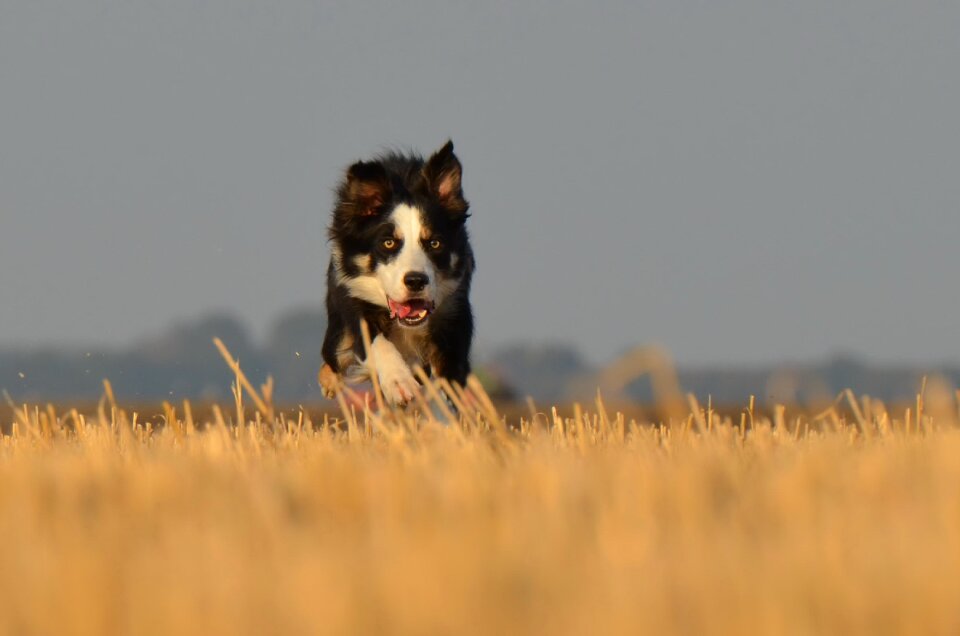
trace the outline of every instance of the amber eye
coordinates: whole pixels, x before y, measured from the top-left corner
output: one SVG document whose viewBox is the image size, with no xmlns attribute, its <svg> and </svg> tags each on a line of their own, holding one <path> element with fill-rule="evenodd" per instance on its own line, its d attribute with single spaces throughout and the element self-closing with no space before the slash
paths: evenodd
<svg viewBox="0 0 960 636">
<path fill-rule="evenodd" d="M 382 244 L 384 248 L 388 250 L 392 250 L 396 248 L 397 244 L 396 240 L 392 238 L 387 239 L 383 240 Z"/>
<path fill-rule="evenodd" d="M 429 243 L 429 247 L 434 250 L 439 250 L 441 247 L 441 241 L 438 239 L 432 239 Z"/>
</svg>

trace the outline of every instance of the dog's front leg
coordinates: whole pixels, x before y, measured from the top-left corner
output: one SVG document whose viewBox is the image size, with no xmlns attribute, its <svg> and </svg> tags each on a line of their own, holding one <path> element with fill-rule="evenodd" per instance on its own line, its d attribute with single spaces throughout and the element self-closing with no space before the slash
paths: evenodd
<svg viewBox="0 0 960 636">
<path fill-rule="evenodd" d="M 393 405 L 403 405 L 411 400 L 418 388 L 418 384 L 413 374 L 394 344 L 380 333 L 374 339 L 371 345 L 371 354 L 378 376 L 380 387 L 386 400 Z"/>
<path fill-rule="evenodd" d="M 323 396 L 331 399 L 335 397 L 339 391 L 342 380 L 341 376 L 328 364 L 324 362 L 318 375 L 318 382 L 321 388 L 321 392 Z"/>
</svg>

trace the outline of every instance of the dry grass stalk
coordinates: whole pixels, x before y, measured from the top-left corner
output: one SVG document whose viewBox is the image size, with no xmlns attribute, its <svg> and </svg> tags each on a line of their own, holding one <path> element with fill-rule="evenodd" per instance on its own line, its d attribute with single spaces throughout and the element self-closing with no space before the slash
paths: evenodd
<svg viewBox="0 0 960 636">
<path fill-rule="evenodd" d="M 730 416 L 689 396 L 689 410 L 663 422 L 635 421 L 613 412 L 598 393 L 593 407 L 535 413 L 522 427 L 501 417 L 475 377 L 463 388 L 432 380 L 417 370 L 424 389 L 406 409 L 385 409 L 347 389 L 339 394 L 340 416 L 313 423 L 302 409 L 279 412 L 270 405 L 271 386 L 259 397 L 236 366 L 236 421 L 227 421 L 219 404 L 199 420 L 190 404 L 163 406 L 160 420 L 125 411 L 108 386 L 95 413 L 11 403 L 0 445 L 0 633 L 73 634 L 547 633 L 552 634 L 955 634 L 960 626 L 960 461 L 960 417 L 954 404 L 936 410 L 923 396 L 901 419 L 878 402 L 843 393 L 832 407 L 816 415 L 777 408 L 765 417 L 753 403 Z M 252 417 L 243 415 L 242 391 L 257 405 Z"/>
</svg>

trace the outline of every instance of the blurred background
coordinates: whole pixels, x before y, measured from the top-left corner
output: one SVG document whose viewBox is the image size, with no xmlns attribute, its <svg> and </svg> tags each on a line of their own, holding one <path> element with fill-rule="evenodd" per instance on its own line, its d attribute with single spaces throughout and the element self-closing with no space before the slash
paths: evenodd
<svg viewBox="0 0 960 636">
<path fill-rule="evenodd" d="M 226 398 L 232 376 L 209 341 L 221 336 L 253 378 L 276 377 L 278 399 L 319 401 L 315 380 L 325 320 L 322 304 L 332 190 L 345 165 L 387 148 L 412 148 L 427 154 L 451 137 L 462 161 L 478 268 L 473 296 L 478 321 L 477 368 L 505 396 L 561 401 L 592 390 L 611 368 L 656 346 L 677 362 L 682 388 L 719 401 L 822 399 L 846 387 L 887 399 L 910 399 L 925 373 L 960 382 L 960 343 L 957 338 L 960 213 L 960 4 L 871 0 L 793 2 L 412 2 L 3 0 L 0 14 L 0 387 L 17 400 L 95 399 L 108 377 L 122 400 Z M 647 400 L 652 389 L 639 363 L 620 385 L 626 397 Z"/>
</svg>

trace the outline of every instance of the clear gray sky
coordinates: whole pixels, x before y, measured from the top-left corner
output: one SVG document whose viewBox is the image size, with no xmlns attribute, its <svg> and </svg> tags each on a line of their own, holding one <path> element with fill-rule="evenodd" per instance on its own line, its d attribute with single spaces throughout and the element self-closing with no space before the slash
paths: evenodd
<svg viewBox="0 0 960 636">
<path fill-rule="evenodd" d="M 816 357 L 839 349 L 881 360 L 960 361 L 960 249 L 960 3 L 875 0 L 655 2 L 254 2 L 246 0 L 2 0 L 0 18 L 0 343 L 123 343 L 210 308 L 230 310 L 259 330 L 289 305 L 321 302 L 327 253 L 324 236 L 334 183 L 345 164 L 389 146 L 433 149 L 452 136 L 462 161 L 479 269 L 474 293 L 481 348 L 523 339 L 571 341 L 599 361 L 634 343 L 659 341 L 685 362 L 737 362 Z"/>
</svg>

